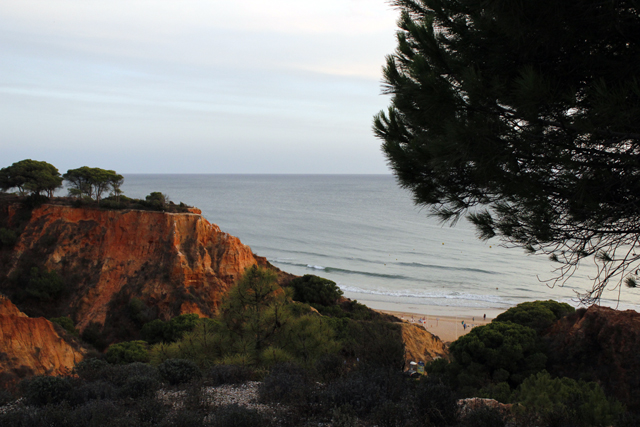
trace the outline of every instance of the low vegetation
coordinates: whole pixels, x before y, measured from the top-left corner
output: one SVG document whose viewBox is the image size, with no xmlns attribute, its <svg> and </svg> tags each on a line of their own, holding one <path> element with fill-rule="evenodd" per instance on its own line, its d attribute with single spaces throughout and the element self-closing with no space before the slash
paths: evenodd
<svg viewBox="0 0 640 427">
<path fill-rule="evenodd" d="M 428 376 L 413 379 L 403 375 L 404 349 L 399 324 L 383 321 L 354 302 L 345 301 L 334 282 L 308 275 L 284 287 L 279 286 L 272 271 L 255 267 L 248 269 L 223 302 L 219 315 L 211 320 L 193 315 L 181 315 L 169 320 L 149 319 L 146 306 L 134 298 L 125 306 L 144 340 L 125 341 L 106 346 L 98 324 L 91 324 L 82 332 L 82 338 L 104 353 L 78 363 L 70 377 L 37 376 L 23 381 L 12 393 L 0 395 L 4 408 L 0 408 L 0 425 L 111 426 L 145 425 L 172 426 L 253 426 L 257 425 L 410 426 L 474 427 L 493 426 L 555 426 L 570 427 L 607 426 L 623 427 L 637 425 L 638 416 L 627 412 L 619 402 L 607 396 L 598 384 L 551 376 L 546 370 L 547 351 L 540 334 L 556 320 L 574 310 L 569 306 L 551 301 L 527 303 L 514 307 L 486 326 L 477 327 L 450 345 L 451 360 L 439 359 L 427 365 Z M 259 380 L 257 401 L 271 409 L 267 411 L 224 402 L 213 387 Z M 499 407 L 478 405 L 461 413 L 458 400 L 469 397 L 492 398 L 510 406 Z M 64 317 L 51 319 L 70 332 L 76 330 L 70 318 Z"/>
</svg>

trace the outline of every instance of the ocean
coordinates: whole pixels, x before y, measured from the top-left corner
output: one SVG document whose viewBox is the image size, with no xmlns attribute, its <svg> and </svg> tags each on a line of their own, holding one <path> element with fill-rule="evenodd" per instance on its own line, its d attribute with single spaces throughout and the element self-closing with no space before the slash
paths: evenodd
<svg viewBox="0 0 640 427">
<path fill-rule="evenodd" d="M 399 187 L 391 175 L 157 175 L 127 174 L 122 188 L 126 196 L 140 198 L 159 190 L 176 203 L 182 202 L 200 208 L 205 218 L 250 247 L 256 255 L 263 256 L 280 269 L 297 275 L 314 274 L 335 281 L 347 296 L 374 308 L 425 314 L 487 313 L 494 315 L 521 302 L 552 299 L 577 306 L 576 294 L 590 288 L 593 271 L 587 264 L 563 286 L 550 286 L 556 266 L 544 256 L 527 255 L 521 248 L 504 248 L 496 238 L 485 242 L 476 239 L 474 227 L 462 218 L 454 228 L 444 225 L 428 215 L 428 209 L 414 206 L 410 192 Z M 626 288 L 606 292 L 601 304 L 622 309 L 640 310 L 640 290 Z"/>
</svg>

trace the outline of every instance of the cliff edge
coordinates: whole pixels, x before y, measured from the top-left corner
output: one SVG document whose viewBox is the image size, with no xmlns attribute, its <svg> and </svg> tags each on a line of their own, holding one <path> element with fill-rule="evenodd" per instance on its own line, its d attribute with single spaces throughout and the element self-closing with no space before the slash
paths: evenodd
<svg viewBox="0 0 640 427">
<path fill-rule="evenodd" d="M 19 229 L 19 235 L 11 251 L 3 254 L 0 276 L 0 290 L 31 316 L 70 316 L 81 331 L 93 322 L 106 326 L 104 333 L 126 338 L 127 323 L 158 318 L 167 319 L 183 313 L 197 313 L 203 316 L 214 316 L 224 295 L 246 268 L 253 265 L 270 266 L 265 258 L 255 256 L 250 248 L 205 219 L 195 209 L 190 213 L 172 213 L 132 210 L 109 210 L 53 204 L 46 204 L 28 211 L 19 204 L 6 204 L 0 207 L 0 224 Z M 38 271 L 53 271 L 64 281 L 64 289 L 54 298 L 42 298 L 35 302 L 36 292 L 28 292 Z M 279 272 L 281 278 L 287 274 Z"/>
</svg>

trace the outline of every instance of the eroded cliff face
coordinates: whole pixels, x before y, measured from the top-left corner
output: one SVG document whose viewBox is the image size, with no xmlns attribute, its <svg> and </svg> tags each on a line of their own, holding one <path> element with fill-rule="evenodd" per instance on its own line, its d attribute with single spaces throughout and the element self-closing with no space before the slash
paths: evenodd
<svg viewBox="0 0 640 427">
<path fill-rule="evenodd" d="M 149 211 L 119 211 L 46 204 L 33 210 L 5 266 L 0 271 L 5 277 L 5 283 L 15 283 L 14 278 L 24 273 L 33 265 L 57 272 L 69 287 L 69 291 L 57 304 L 62 311 L 55 315 L 70 315 L 81 331 L 91 322 L 110 323 L 113 328 L 122 327 L 127 304 L 134 298 L 139 299 L 154 317 L 168 318 L 185 313 L 197 313 L 204 316 L 212 316 L 217 311 L 222 297 L 248 266 L 268 264 L 266 259 L 254 255 L 249 247 L 241 243 L 239 239 L 223 232 L 200 215 L 198 211 L 177 214 Z M 4 208 L 6 221 L 13 222 L 20 208 L 9 205 Z"/>
<path fill-rule="evenodd" d="M 640 398 L 636 393 L 640 386 L 640 313 L 631 310 L 621 311 L 594 305 L 586 310 L 580 309 L 576 313 L 561 319 L 545 333 L 544 339 L 549 346 L 549 370 L 552 374 L 590 381 L 595 381 L 601 384 L 607 393 L 616 397 L 634 411 L 640 411 Z"/>
<path fill-rule="evenodd" d="M 70 373 L 75 363 L 81 361 L 85 353 L 83 349 L 65 340 L 64 333 L 58 333 L 55 326 L 45 318 L 30 318 L 23 313 L 5 297 L 0 294 L 0 386 L 4 386 L 14 383 L 18 380 L 27 376 L 40 374 L 53 375 L 62 375 Z"/>
<path fill-rule="evenodd" d="M 448 351 L 440 338 L 432 334 L 419 325 L 411 323 L 401 322 L 402 332 L 402 338 L 405 344 L 405 366 L 409 366 L 410 361 L 418 362 L 422 361 L 426 363 L 432 361 L 437 358 L 448 358 Z"/>
</svg>

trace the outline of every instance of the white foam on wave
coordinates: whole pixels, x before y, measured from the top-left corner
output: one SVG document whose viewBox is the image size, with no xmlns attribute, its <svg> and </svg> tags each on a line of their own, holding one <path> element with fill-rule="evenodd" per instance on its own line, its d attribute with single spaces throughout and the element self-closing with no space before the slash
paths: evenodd
<svg viewBox="0 0 640 427">
<path fill-rule="evenodd" d="M 324 270 L 327 268 L 322 266 L 316 265 L 307 264 L 307 268 L 309 268 L 319 270 Z"/>
<path fill-rule="evenodd" d="M 430 304 L 435 304 L 435 300 L 446 300 L 450 303 L 469 301 L 501 305 L 510 305 L 513 303 L 497 295 L 484 295 L 456 292 L 419 292 L 407 290 L 392 291 L 388 290 L 377 290 L 363 289 L 358 287 L 339 284 L 340 289 L 346 292 L 398 298 L 409 298 L 414 299 L 413 303 Z"/>
</svg>

